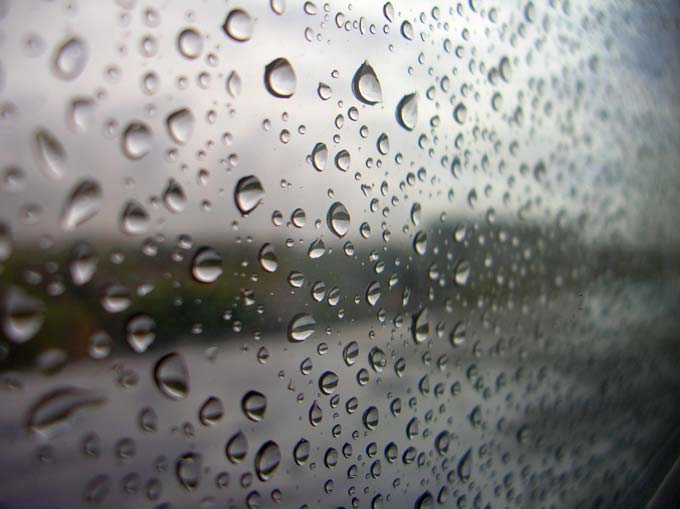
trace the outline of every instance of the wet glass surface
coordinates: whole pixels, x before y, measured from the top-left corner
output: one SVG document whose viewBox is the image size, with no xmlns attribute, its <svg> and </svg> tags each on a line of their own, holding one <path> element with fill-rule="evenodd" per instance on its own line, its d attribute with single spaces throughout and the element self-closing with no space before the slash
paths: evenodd
<svg viewBox="0 0 680 509">
<path fill-rule="evenodd" d="M 661 479 L 658 457 L 672 453 L 680 420 L 680 256 L 679 45 L 680 9 L 674 2 L 601 1 L 321 2 L 282 0 L 241 2 L 1 0 L 0 10 L 0 507 L 41 509 L 92 507 L 232 508 L 641 507 Z"/>
</svg>

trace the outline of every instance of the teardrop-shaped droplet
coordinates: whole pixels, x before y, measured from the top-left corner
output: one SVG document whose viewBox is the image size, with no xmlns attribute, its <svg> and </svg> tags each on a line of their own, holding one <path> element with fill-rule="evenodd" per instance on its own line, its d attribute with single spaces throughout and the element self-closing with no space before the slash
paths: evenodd
<svg viewBox="0 0 680 509">
<path fill-rule="evenodd" d="M 417 254 L 422 255 L 426 254 L 427 250 L 427 234 L 423 231 L 418 231 L 414 237 L 413 246 Z"/>
<path fill-rule="evenodd" d="M 289 98 L 295 93 L 296 87 L 296 75 L 289 61 L 284 58 L 277 58 L 271 62 L 265 67 L 264 78 L 265 85 L 268 91 L 276 97 L 283 98 Z"/>
<path fill-rule="evenodd" d="M 310 314 L 303 313 L 294 316 L 289 325 L 288 330 L 288 337 L 291 342 L 301 342 L 307 339 L 315 332 L 316 322 Z"/>
<path fill-rule="evenodd" d="M 266 441 L 260 448 L 256 454 L 255 463 L 255 470 L 258 477 L 261 481 L 266 481 L 270 480 L 281 461 L 281 452 L 279 446 L 273 441 Z"/>
<path fill-rule="evenodd" d="M 197 251 L 193 259 L 191 270 L 193 277 L 198 281 L 202 283 L 209 284 L 214 282 L 221 276 L 223 271 L 222 264 L 222 257 L 213 249 L 209 247 L 204 247 Z"/>
<path fill-rule="evenodd" d="M 54 180 L 59 180 L 63 178 L 65 174 L 66 154 L 64 149 L 60 142 L 46 129 L 40 128 L 35 133 L 35 142 L 38 165 L 47 177 Z"/>
<path fill-rule="evenodd" d="M 309 411 L 309 421 L 312 426 L 318 426 L 322 422 L 323 416 L 323 412 L 316 399 L 312 404 Z"/>
<path fill-rule="evenodd" d="M 326 371 L 320 376 L 319 381 L 319 388 L 324 394 L 329 395 L 333 393 L 336 389 L 339 381 L 338 375 L 331 371 Z"/>
<path fill-rule="evenodd" d="M 462 482 L 467 482 L 470 478 L 471 474 L 472 462 L 472 458 L 471 449 L 468 449 L 463 455 L 460 459 L 457 466 L 457 472 L 459 477 Z"/>
<path fill-rule="evenodd" d="M 404 96 L 398 104 L 396 112 L 396 117 L 399 124 L 405 129 L 409 131 L 413 130 L 416 127 L 418 111 L 417 93 L 412 93 Z"/>
<path fill-rule="evenodd" d="M 373 281 L 368 287 L 366 293 L 366 300 L 370 306 L 375 306 L 380 299 L 381 295 L 381 287 L 379 281 Z"/>
<path fill-rule="evenodd" d="M 182 108 L 171 113 L 166 120 L 166 124 L 168 132 L 173 141 L 181 145 L 187 144 L 193 132 L 195 121 L 193 113 L 187 108 Z"/>
<path fill-rule="evenodd" d="M 203 43 L 202 37 L 195 29 L 186 29 L 180 33 L 177 40 L 177 45 L 181 54 L 187 58 L 191 59 L 195 59 L 202 53 Z"/>
<path fill-rule="evenodd" d="M 180 213 L 185 209 L 187 200 L 183 188 L 176 180 L 171 178 L 168 183 L 163 193 L 163 202 L 168 210 L 173 213 Z"/>
<path fill-rule="evenodd" d="M 408 40 L 412 40 L 413 38 L 413 33 L 414 33 L 412 24 L 407 20 L 405 20 L 402 24 L 400 29 L 402 34 L 402 36 Z"/>
<path fill-rule="evenodd" d="M 230 462 L 237 464 L 244 460 L 247 455 L 248 449 L 248 443 L 246 437 L 240 430 L 229 439 L 225 448 L 225 453 Z"/>
<path fill-rule="evenodd" d="M 28 430 L 49 439 L 69 429 L 75 416 L 85 408 L 102 405 L 105 401 L 104 396 L 94 391 L 71 386 L 57 388 L 50 391 L 35 402 L 28 411 L 27 424 Z"/>
<path fill-rule="evenodd" d="M 355 364 L 358 358 L 359 352 L 359 346 L 356 341 L 352 341 L 346 345 L 343 350 L 343 358 L 347 366 L 351 366 Z"/>
<path fill-rule="evenodd" d="M 186 453 L 178 461 L 176 467 L 176 476 L 182 486 L 189 491 L 195 490 L 200 484 L 202 472 L 202 459 L 200 454 L 196 453 Z"/>
<path fill-rule="evenodd" d="M 209 426 L 213 426 L 223 417 L 224 409 L 222 402 L 218 397 L 210 397 L 204 402 L 199 411 L 199 418 L 202 424 Z"/>
<path fill-rule="evenodd" d="M 3 301 L 2 327 L 5 335 L 10 341 L 20 344 L 24 343 L 34 337 L 37 332 L 41 329 L 45 318 L 46 310 L 43 302 L 30 296 L 18 287 L 11 287 L 4 296 Z"/>
<path fill-rule="evenodd" d="M 387 135 L 388 134 L 383 133 L 378 137 L 377 144 L 377 148 L 380 154 L 383 155 L 387 155 L 389 151 L 390 146 L 389 145 L 389 139 Z"/>
<path fill-rule="evenodd" d="M 121 146 L 123 153 L 129 158 L 133 160 L 139 160 L 148 154 L 151 149 L 152 143 L 152 135 L 151 131 L 147 125 L 139 122 L 132 122 L 127 126 L 122 135 Z"/>
<path fill-rule="evenodd" d="M 382 101 L 382 97 L 381 86 L 373 68 L 365 61 L 355 73 L 352 82 L 352 89 L 355 96 L 358 100 L 366 104 L 373 105 Z"/>
<path fill-rule="evenodd" d="M 260 249 L 258 257 L 260 265 L 262 269 L 268 272 L 275 272 L 278 267 L 278 259 L 272 245 L 267 243 Z"/>
<path fill-rule="evenodd" d="M 317 143 L 314 147 L 312 151 L 312 164 L 315 169 L 320 172 L 323 171 L 326 167 L 328 156 L 328 150 L 326 144 L 322 143 Z"/>
<path fill-rule="evenodd" d="M 447 454 L 450 444 L 451 436 L 449 432 L 445 430 L 439 433 L 435 439 L 435 448 L 439 455 L 444 456 Z"/>
<path fill-rule="evenodd" d="M 461 286 L 465 286 L 469 279 L 471 269 L 470 264 L 467 260 L 460 260 L 456 265 L 454 271 L 454 279 L 457 285 Z"/>
<path fill-rule="evenodd" d="M 337 236 L 341 238 L 348 232 L 350 225 L 350 216 L 345 206 L 339 202 L 335 202 L 330 207 L 327 214 L 327 224 L 329 229 Z"/>
<path fill-rule="evenodd" d="M 412 331 L 413 337 L 416 343 L 420 343 L 424 342 L 427 338 L 429 334 L 429 325 L 427 308 L 423 308 L 423 309 L 414 315 L 413 314 Z"/>
<path fill-rule="evenodd" d="M 93 180 L 85 180 L 78 184 L 67 199 L 61 215 L 61 225 L 66 230 L 71 230 L 82 224 L 96 215 L 101 208 L 102 202 L 101 188 L 97 182 Z"/>
<path fill-rule="evenodd" d="M 75 35 L 67 39 L 58 47 L 54 56 L 53 67 L 56 75 L 63 80 L 70 80 L 74 79 L 81 74 L 87 62 L 87 48 L 83 40 Z"/>
<path fill-rule="evenodd" d="M 428 490 L 418 497 L 415 504 L 415 509 L 434 509 L 435 504 L 435 500 L 432 494 Z"/>
<path fill-rule="evenodd" d="M 126 339 L 131 348 L 137 353 L 144 353 L 154 342 L 156 335 L 155 329 L 156 325 L 155 321 L 149 315 L 142 314 L 131 317 L 126 324 Z"/>
<path fill-rule="evenodd" d="M 257 177 L 251 175 L 241 178 L 236 185 L 234 195 L 236 204 L 241 214 L 245 216 L 252 212 L 262 201 L 264 194 L 264 190 L 261 183 Z"/>
<path fill-rule="evenodd" d="M 302 437 L 298 442 L 294 448 L 293 453 L 294 460 L 296 464 L 300 465 L 304 465 L 309 458 L 311 449 L 310 442 Z"/>
<path fill-rule="evenodd" d="M 250 391 L 242 398 L 242 409 L 246 417 L 252 421 L 257 422 L 261 421 L 265 415 L 267 407 L 267 401 L 265 395 L 257 391 Z"/>
<path fill-rule="evenodd" d="M 89 281 L 97 271 L 98 258 L 95 253 L 91 245 L 86 243 L 79 243 L 73 249 L 69 266 L 69 270 L 73 283 L 77 286 L 83 285 Z"/>
<path fill-rule="evenodd" d="M 240 95 L 242 88 L 242 82 L 240 76 L 236 71 L 232 71 L 227 78 L 226 83 L 226 87 L 227 91 L 233 99 Z"/>
<path fill-rule="evenodd" d="M 68 122 L 70 129 L 77 133 L 83 133 L 88 129 L 92 122 L 94 114 L 94 103 L 92 100 L 85 98 L 79 98 L 74 100 L 70 103 L 68 115 Z"/>
<path fill-rule="evenodd" d="M 450 335 L 450 341 L 453 347 L 458 347 L 463 345 L 465 341 L 466 331 L 466 322 L 462 320 L 456 323 Z"/>
<path fill-rule="evenodd" d="M 351 162 L 351 157 L 348 151 L 343 149 L 336 154 L 335 159 L 335 164 L 338 169 L 345 172 L 349 170 Z"/>
<path fill-rule="evenodd" d="M 173 352 L 166 355 L 157 362 L 154 368 L 154 379 L 158 388 L 164 396 L 174 400 L 179 400 L 183 399 L 188 395 L 189 389 L 189 376 L 187 368 L 183 358 L 178 354 Z"/>
<path fill-rule="evenodd" d="M 370 430 L 374 430 L 377 428 L 379 420 L 379 414 L 377 409 L 375 406 L 371 406 L 363 413 L 363 422 L 365 427 Z"/>
<path fill-rule="evenodd" d="M 331 87 L 327 84 L 322 82 L 319 82 L 317 89 L 317 93 L 320 98 L 325 101 L 329 100 L 333 95 L 333 91 Z"/>
<path fill-rule="evenodd" d="M 322 239 L 319 238 L 314 240 L 310 245 L 308 252 L 308 256 L 312 259 L 316 259 L 321 257 L 326 253 L 325 245 Z"/>
<path fill-rule="evenodd" d="M 119 224 L 122 231 L 127 234 L 135 236 L 144 234 L 148 229 L 150 220 L 148 214 L 141 204 L 135 200 L 129 200 L 121 212 Z"/>
<path fill-rule="evenodd" d="M 227 16 L 223 25 L 224 32 L 235 41 L 243 42 L 248 40 L 252 37 L 253 31 L 253 21 L 250 15 L 245 11 L 241 9 L 233 9 Z"/>
</svg>

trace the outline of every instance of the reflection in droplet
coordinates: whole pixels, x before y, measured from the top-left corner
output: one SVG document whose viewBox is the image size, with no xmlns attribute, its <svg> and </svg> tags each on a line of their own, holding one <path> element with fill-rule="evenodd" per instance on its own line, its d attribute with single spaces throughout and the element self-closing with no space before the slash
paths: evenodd
<svg viewBox="0 0 680 509">
<path fill-rule="evenodd" d="M 291 342 L 301 342 L 307 339 L 315 332 L 316 322 L 312 316 L 308 314 L 303 313 L 294 316 L 289 325 L 288 330 L 288 336 Z"/>
<path fill-rule="evenodd" d="M 222 256 L 210 247 L 203 247 L 197 251 L 193 259 L 191 270 L 192 274 L 196 280 L 202 283 L 209 284 L 214 282 L 221 276 L 223 271 L 222 264 Z"/>
<path fill-rule="evenodd" d="M 152 135 L 151 131 L 147 125 L 139 122 L 132 122 L 127 126 L 122 135 L 121 146 L 123 153 L 129 158 L 133 160 L 138 160 L 144 157 L 151 150 L 152 140 Z"/>
<path fill-rule="evenodd" d="M 268 272 L 275 272 L 278 267 L 278 259 L 272 245 L 268 243 L 263 245 L 259 252 L 258 257 L 259 262 L 262 269 Z"/>
<path fill-rule="evenodd" d="M 87 49 L 83 40 L 76 36 L 67 39 L 57 48 L 53 62 L 53 68 L 57 76 L 64 80 L 71 80 L 76 78 L 83 70 L 87 61 Z"/>
<path fill-rule="evenodd" d="M 339 380 L 337 374 L 331 371 L 326 371 L 320 376 L 319 381 L 319 388 L 324 394 L 329 395 L 333 393 L 337 387 Z"/>
<path fill-rule="evenodd" d="M 135 200 L 129 200 L 126 204 L 121 213 L 119 223 L 122 231 L 127 234 L 135 236 L 144 234 L 148 229 L 150 220 L 148 214 L 141 204 Z"/>
<path fill-rule="evenodd" d="M 246 417 L 252 421 L 257 422 L 261 421 L 265 415 L 267 407 L 267 400 L 263 393 L 256 391 L 250 391 L 243 396 L 241 404 L 242 409 Z"/>
<path fill-rule="evenodd" d="M 59 180 L 63 178 L 65 174 L 66 154 L 62 145 L 50 132 L 45 129 L 41 128 L 35 132 L 35 143 L 38 163 L 40 168 L 47 177 L 54 180 Z"/>
<path fill-rule="evenodd" d="M 188 395 L 189 389 L 189 376 L 187 368 L 183 358 L 178 354 L 173 352 L 166 355 L 157 362 L 154 368 L 154 379 L 158 388 L 164 396 L 174 400 L 179 400 L 183 399 Z"/>
<path fill-rule="evenodd" d="M 381 86 L 373 68 L 365 61 L 355 73 L 352 82 L 352 89 L 355 96 L 360 101 L 370 105 L 378 103 L 382 101 L 382 95 Z"/>
<path fill-rule="evenodd" d="M 193 113 L 187 108 L 182 108 L 168 115 L 166 122 L 167 129 L 170 136 L 175 142 L 181 145 L 186 144 L 192 135 L 195 121 Z"/>
<path fill-rule="evenodd" d="M 234 194 L 235 202 L 241 214 L 245 216 L 252 212 L 262 201 L 264 194 L 264 190 L 258 178 L 252 175 L 241 178 L 236 185 Z"/>
<path fill-rule="evenodd" d="M 277 58 L 271 62 L 265 67 L 264 78 L 264 82 L 267 89 L 270 93 L 276 97 L 283 98 L 289 98 L 295 93 L 296 87 L 296 75 L 289 61 L 284 58 Z"/>
<path fill-rule="evenodd" d="M 314 259 L 320 258 L 325 254 L 326 250 L 323 240 L 319 238 L 313 241 L 310 245 L 308 250 L 308 254 L 309 258 Z"/>
<path fill-rule="evenodd" d="M 337 236 L 341 238 L 348 232 L 350 224 L 350 216 L 345 206 L 339 202 L 335 202 L 330 207 L 327 214 L 327 224 L 329 229 Z"/>
<path fill-rule="evenodd" d="M 18 287 L 11 287 L 4 296 L 2 304 L 3 309 L 2 318 L 2 328 L 5 335 L 9 340 L 15 343 L 24 343 L 34 337 L 37 332 L 41 329 L 44 321 L 46 312 L 45 305 L 39 300 L 30 296 Z"/>
<path fill-rule="evenodd" d="M 82 224 L 96 215 L 101 208 L 101 189 L 98 183 L 93 180 L 86 180 L 78 184 L 68 198 L 61 214 L 61 225 L 66 230 L 71 230 Z"/>
<path fill-rule="evenodd" d="M 250 15 L 245 11 L 241 9 L 233 9 L 227 16 L 223 25 L 223 29 L 226 34 L 236 41 L 243 42 L 248 40 L 252 37 L 253 31 L 253 21 Z"/>
<path fill-rule="evenodd" d="M 398 104 L 396 111 L 396 117 L 399 124 L 405 129 L 410 131 L 414 129 L 416 125 L 418 112 L 418 108 L 417 93 L 412 93 L 404 96 Z"/>
<path fill-rule="evenodd" d="M 375 306 L 380 299 L 381 295 L 381 287 L 379 281 L 373 281 L 368 287 L 366 293 L 366 300 L 370 306 Z"/>
<path fill-rule="evenodd" d="M 279 465 L 281 460 L 281 454 L 279 446 L 273 441 L 266 441 L 260 448 L 256 454 L 255 463 L 255 470 L 258 477 L 261 481 L 269 481 Z"/>
</svg>

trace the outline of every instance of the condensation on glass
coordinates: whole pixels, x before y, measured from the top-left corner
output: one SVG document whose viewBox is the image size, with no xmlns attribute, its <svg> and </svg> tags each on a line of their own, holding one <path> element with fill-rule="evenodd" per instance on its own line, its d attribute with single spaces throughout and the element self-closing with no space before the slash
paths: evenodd
<svg viewBox="0 0 680 509">
<path fill-rule="evenodd" d="M 0 22 L 0 508 L 310 508 L 641 507 L 663 473 L 649 467 L 668 447 L 680 422 L 680 215 L 679 8 L 676 2 L 591 1 L 328 2 L 304 1 L 1 0 Z"/>
</svg>

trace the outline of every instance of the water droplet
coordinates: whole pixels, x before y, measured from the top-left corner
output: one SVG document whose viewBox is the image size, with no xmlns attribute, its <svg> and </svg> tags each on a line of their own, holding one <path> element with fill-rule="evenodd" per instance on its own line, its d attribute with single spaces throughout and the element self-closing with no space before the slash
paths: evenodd
<svg viewBox="0 0 680 509">
<path fill-rule="evenodd" d="M 312 404 L 309 411 L 309 421 L 312 426 L 318 426 L 321 422 L 323 418 L 323 413 L 321 408 L 316 400 Z"/>
<path fill-rule="evenodd" d="M 317 93 L 320 98 L 325 101 L 329 100 L 332 96 L 333 92 L 331 87 L 325 83 L 321 82 L 319 82 L 317 89 Z"/>
<path fill-rule="evenodd" d="M 154 368 L 154 379 L 158 388 L 164 396 L 174 400 L 179 400 L 183 399 L 188 395 L 189 389 L 189 374 L 185 363 L 182 357 L 176 353 L 169 353 L 160 359 L 156 364 Z"/>
<path fill-rule="evenodd" d="M 192 112 L 187 108 L 182 108 L 168 115 L 166 122 L 168 133 L 172 140 L 181 145 L 183 145 L 187 143 L 191 137 L 194 127 L 195 120 Z"/>
<path fill-rule="evenodd" d="M 264 194 L 264 190 L 258 178 L 252 175 L 241 178 L 236 185 L 234 194 L 236 205 L 243 216 L 245 216 L 252 212 L 262 201 Z"/>
<path fill-rule="evenodd" d="M 82 133 L 86 131 L 92 122 L 92 118 L 94 115 L 94 102 L 85 98 L 81 98 L 71 101 L 68 116 L 68 121 L 70 129 L 77 133 Z"/>
<path fill-rule="evenodd" d="M 244 434 L 240 430 L 231 437 L 227 443 L 225 450 L 226 455 L 230 462 L 237 464 L 244 460 L 247 455 L 248 447 L 248 443 Z"/>
<path fill-rule="evenodd" d="M 466 322 L 461 320 L 455 324 L 450 336 L 450 341 L 453 347 L 457 347 L 463 345 L 465 341 L 466 331 Z"/>
<path fill-rule="evenodd" d="M 62 145 L 50 132 L 45 129 L 40 128 L 35 133 L 35 139 L 37 158 L 39 166 L 45 175 L 49 178 L 55 180 L 59 180 L 63 178 L 65 173 L 64 169 L 66 161 L 66 154 Z"/>
<path fill-rule="evenodd" d="M 252 421 L 257 422 L 261 421 L 265 415 L 267 404 L 266 396 L 258 391 L 250 391 L 242 398 L 242 408 L 246 417 Z"/>
<path fill-rule="evenodd" d="M 284 58 L 277 58 L 271 62 L 265 67 L 264 78 L 265 85 L 268 91 L 273 95 L 280 98 L 289 98 L 295 93 L 296 87 L 296 75 L 289 61 Z"/>
<path fill-rule="evenodd" d="M 468 449 L 463 455 L 460 459 L 457 466 L 457 472 L 459 477 L 462 482 L 467 482 L 470 478 L 471 475 L 472 459 L 471 449 Z"/>
<path fill-rule="evenodd" d="M 298 442 L 294 448 L 293 454 L 294 460 L 300 466 L 305 464 L 309 457 L 311 448 L 309 441 L 303 438 Z"/>
<path fill-rule="evenodd" d="M 143 353 L 149 348 L 154 341 L 156 336 L 155 330 L 156 324 L 154 320 L 149 316 L 144 314 L 140 314 L 129 319 L 126 325 L 126 336 L 129 346 L 137 353 Z"/>
<path fill-rule="evenodd" d="M 67 200 L 61 215 L 61 225 L 66 230 L 71 230 L 82 224 L 96 215 L 101 208 L 102 200 L 101 189 L 98 183 L 93 180 L 85 180 L 78 184 L 72 192 Z"/>
<path fill-rule="evenodd" d="M 341 238 L 348 232 L 350 224 L 350 216 L 345 206 L 339 202 L 335 202 L 330 207 L 327 214 L 327 224 L 329 229 L 337 236 Z"/>
<path fill-rule="evenodd" d="M 441 431 L 435 439 L 435 448 L 439 455 L 444 456 L 448 453 L 450 442 L 450 433 L 447 431 Z"/>
<path fill-rule="evenodd" d="M 129 200 L 121 212 L 119 224 L 122 231 L 127 234 L 135 236 L 145 234 L 148 228 L 150 220 L 148 214 L 141 204 L 135 200 Z"/>
<path fill-rule="evenodd" d="M 201 55 L 203 44 L 202 36 L 194 29 L 186 29 L 179 34 L 177 41 L 178 48 L 181 54 L 187 58 L 194 59 Z"/>
<path fill-rule="evenodd" d="M 206 426 L 214 426 L 223 417 L 224 411 L 223 405 L 220 399 L 216 397 L 209 397 L 202 405 L 199 411 L 199 418 L 202 424 Z"/>
<path fill-rule="evenodd" d="M 223 29 L 227 35 L 236 41 L 241 42 L 247 41 L 252 37 L 253 31 L 253 21 L 250 15 L 245 11 L 241 9 L 233 9 L 227 16 L 223 25 Z"/>
<path fill-rule="evenodd" d="M 382 133 L 379 137 L 377 141 L 377 148 L 380 154 L 383 155 L 387 155 L 389 151 L 389 140 L 388 136 L 384 133 Z"/>
<path fill-rule="evenodd" d="M 281 454 L 279 446 L 274 441 L 266 441 L 260 448 L 256 454 L 255 463 L 255 470 L 258 477 L 261 481 L 266 481 L 270 480 L 281 461 Z"/>
<path fill-rule="evenodd" d="M 377 409 L 375 406 L 371 406 L 363 413 L 363 422 L 366 428 L 370 430 L 374 430 L 377 428 L 379 421 L 379 414 Z"/>
<path fill-rule="evenodd" d="M 349 170 L 351 161 L 351 156 L 347 150 L 343 149 L 338 152 L 335 157 L 335 164 L 338 169 L 345 172 Z"/>
<path fill-rule="evenodd" d="M 319 381 L 319 388 L 324 394 L 329 395 L 333 393 L 337 387 L 338 383 L 338 378 L 337 374 L 331 371 L 326 371 L 320 376 Z"/>
<path fill-rule="evenodd" d="M 413 38 L 413 33 L 414 33 L 412 24 L 408 21 L 406 20 L 402 23 L 401 28 L 401 32 L 402 36 L 408 40 L 412 40 Z"/>
<path fill-rule="evenodd" d="M 273 12 L 278 15 L 282 15 L 285 11 L 286 7 L 286 0 L 270 0 L 270 6 Z"/>
<path fill-rule="evenodd" d="M 320 172 L 324 170 L 326 166 L 328 157 L 328 150 L 326 144 L 322 143 L 317 143 L 312 151 L 312 164 L 315 169 Z"/>
<path fill-rule="evenodd" d="M 178 461 L 176 467 L 176 476 L 182 486 L 187 490 L 192 491 L 196 489 L 200 483 L 202 470 L 202 459 L 200 454 L 196 453 L 186 453 Z"/>
<path fill-rule="evenodd" d="M 418 231 L 414 238 L 413 247 L 417 254 L 422 255 L 426 254 L 427 250 L 427 234 L 423 231 Z"/>
<path fill-rule="evenodd" d="M 301 288 L 304 284 L 304 282 L 305 278 L 303 273 L 293 271 L 293 272 L 290 273 L 288 277 L 288 281 L 291 286 L 295 288 Z"/>
<path fill-rule="evenodd" d="M 323 240 L 319 238 L 313 241 L 310 245 L 308 252 L 308 256 L 312 259 L 317 259 L 321 257 L 325 254 L 326 250 Z"/>
<path fill-rule="evenodd" d="M 207 284 L 213 283 L 221 276 L 223 271 L 222 264 L 222 257 L 213 249 L 209 247 L 203 247 L 197 251 L 193 259 L 191 270 L 193 277 L 199 282 Z"/>
<path fill-rule="evenodd" d="M 464 124 L 465 121 L 467 116 L 467 108 L 464 103 L 459 103 L 455 108 L 453 114 L 454 118 L 458 124 Z"/>
<path fill-rule="evenodd" d="M 263 245 L 259 252 L 258 256 L 260 265 L 264 271 L 272 273 L 276 271 L 278 267 L 278 259 L 272 245 L 267 243 Z"/>
<path fill-rule="evenodd" d="M 168 183 L 163 193 L 163 202 L 168 210 L 169 211 L 176 214 L 181 212 L 185 209 L 187 200 L 186 201 L 186 196 L 182 187 L 176 180 L 171 178 Z"/>
<path fill-rule="evenodd" d="M 83 498 L 86 503 L 90 505 L 97 505 L 103 502 L 103 500 L 107 497 L 112 485 L 112 481 L 109 475 L 104 474 L 100 474 L 91 479 L 86 485 L 83 494 Z"/>
<path fill-rule="evenodd" d="M 82 73 L 87 61 L 87 49 L 83 40 L 76 36 L 67 39 L 57 48 L 53 62 L 53 68 L 57 76 L 64 80 L 70 80 L 74 79 Z"/>
<path fill-rule="evenodd" d="M 427 308 L 423 308 L 417 313 L 413 317 L 412 327 L 412 331 L 413 337 L 416 343 L 420 343 L 424 342 L 427 338 L 429 334 L 429 325 Z"/>
<path fill-rule="evenodd" d="M 464 260 L 460 260 L 456 265 L 454 271 L 454 279 L 457 285 L 461 286 L 465 286 L 469 279 L 471 269 L 468 261 Z"/>
<path fill-rule="evenodd" d="M 242 82 L 240 76 L 236 71 L 232 71 L 227 78 L 226 83 L 226 88 L 228 93 L 234 98 L 238 97 L 240 95 L 242 88 Z"/>
<path fill-rule="evenodd" d="M 111 284 L 105 290 L 101 302 L 103 309 L 110 313 L 118 313 L 127 309 L 131 303 L 130 294 L 126 287 L 120 284 Z"/>
<path fill-rule="evenodd" d="M 421 207 L 420 203 L 416 202 L 412 206 L 410 214 L 412 223 L 416 226 L 420 224 L 421 218 Z M 415 246 L 415 241 L 414 244 Z"/>
<path fill-rule="evenodd" d="M 368 287 L 366 293 L 366 300 L 370 306 L 375 306 L 381 298 L 381 287 L 379 281 L 373 281 Z"/>
<path fill-rule="evenodd" d="M 358 100 L 366 104 L 373 105 L 382 101 L 382 97 L 381 86 L 373 68 L 365 61 L 355 73 L 352 83 L 352 89 L 355 96 Z"/>
<path fill-rule="evenodd" d="M 288 330 L 288 334 L 290 342 L 301 342 L 307 339 L 315 332 L 316 322 L 311 315 L 303 313 L 294 316 L 289 325 Z"/>
<path fill-rule="evenodd" d="M 28 430 L 33 432 L 45 438 L 50 439 L 70 429 L 73 420 L 79 412 L 88 407 L 99 406 L 105 402 L 104 396 L 93 391 L 71 386 L 55 388 L 38 399 L 31 407 L 28 412 L 27 423 Z"/>
<path fill-rule="evenodd" d="M 139 160 L 148 154 L 151 149 L 152 143 L 152 135 L 151 131 L 147 125 L 139 122 L 132 122 L 125 129 L 122 136 L 121 147 L 124 154 L 129 158 L 133 160 Z"/>
<path fill-rule="evenodd" d="M 78 286 L 87 283 L 92 277 L 96 273 L 98 260 L 92 247 L 86 243 L 80 243 L 75 246 L 73 250 L 69 267 L 71 278 L 74 284 Z"/>
<path fill-rule="evenodd" d="M 4 296 L 2 324 L 4 333 L 8 339 L 15 343 L 24 343 L 34 337 L 37 332 L 41 329 L 45 318 L 46 310 L 44 304 L 39 300 L 30 296 L 18 287 L 11 287 Z"/>
<path fill-rule="evenodd" d="M 351 366 L 355 364 L 359 354 L 359 346 L 356 341 L 352 341 L 346 345 L 343 350 L 343 358 L 347 366 Z"/>
<path fill-rule="evenodd" d="M 413 130 L 416 126 L 418 111 L 417 93 L 412 93 L 404 96 L 398 104 L 396 112 L 396 117 L 399 124 L 405 129 L 409 131 Z"/>
<path fill-rule="evenodd" d="M 435 500 L 432 494 L 428 491 L 426 491 L 418 498 L 415 504 L 415 509 L 434 509 Z"/>
</svg>

